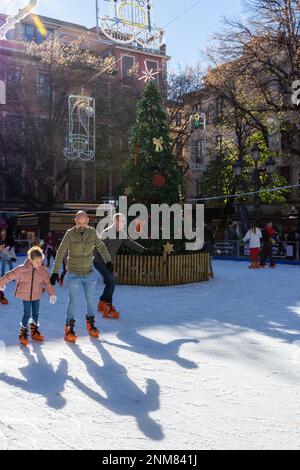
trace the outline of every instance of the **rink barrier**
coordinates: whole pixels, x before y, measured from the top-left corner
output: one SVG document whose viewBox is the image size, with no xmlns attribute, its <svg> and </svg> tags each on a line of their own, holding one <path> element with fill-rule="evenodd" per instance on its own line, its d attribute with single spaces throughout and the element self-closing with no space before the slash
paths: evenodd
<svg viewBox="0 0 300 470">
<path fill-rule="evenodd" d="M 171 255 L 165 254 L 161 256 L 118 255 L 116 261 L 117 282 L 121 285 L 160 286 L 167 286 L 193 283 L 209 281 L 209 255 L 202 253 L 191 253 L 193 254 Z"/>
<path fill-rule="evenodd" d="M 250 258 L 250 251 L 249 244 L 242 243 L 242 241 L 231 240 L 223 241 L 215 241 L 215 259 L 238 259 L 245 260 Z M 273 244 L 273 255 L 274 259 L 278 262 L 289 262 L 293 261 L 294 263 L 299 262 L 300 258 L 300 242 L 286 241 L 282 241 Z"/>
</svg>

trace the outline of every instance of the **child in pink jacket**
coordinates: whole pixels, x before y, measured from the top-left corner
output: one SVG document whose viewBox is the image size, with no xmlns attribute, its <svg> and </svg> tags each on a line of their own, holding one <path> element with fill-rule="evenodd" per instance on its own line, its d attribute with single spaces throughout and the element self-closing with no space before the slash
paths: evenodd
<svg viewBox="0 0 300 470">
<path fill-rule="evenodd" d="M 40 300 L 45 287 L 50 297 L 50 303 L 56 304 L 55 288 L 50 283 L 50 275 L 44 264 L 44 254 L 40 247 L 32 247 L 28 252 L 28 257 L 23 264 L 10 271 L 0 279 L 0 289 L 13 280 L 17 281 L 15 293 L 15 297 L 23 300 L 24 314 L 22 319 L 19 340 L 22 345 L 28 346 L 28 325 L 31 319 L 31 334 L 32 340 L 39 341 L 44 341 L 44 336 L 39 333 L 39 312 Z"/>
</svg>

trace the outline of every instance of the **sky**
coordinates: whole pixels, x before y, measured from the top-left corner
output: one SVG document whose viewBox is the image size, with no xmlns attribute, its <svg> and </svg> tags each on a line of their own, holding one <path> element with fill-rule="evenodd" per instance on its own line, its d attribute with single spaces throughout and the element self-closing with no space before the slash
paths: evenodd
<svg viewBox="0 0 300 470">
<path fill-rule="evenodd" d="M 201 50 L 204 50 L 209 41 L 211 34 L 219 30 L 222 25 L 221 21 L 223 16 L 239 16 L 242 11 L 242 0 L 200 0 L 198 4 L 174 21 L 175 18 L 198 2 L 195 0 L 153 0 L 157 25 L 164 26 L 170 23 L 166 28 L 167 34 L 167 52 L 172 57 L 171 64 L 171 69 L 175 69 L 180 64 L 181 66 L 190 65 L 194 65 L 201 60 Z M 95 0 L 40 0 L 35 12 L 41 15 L 47 16 L 84 25 L 88 27 L 95 26 Z M 12 13 L 25 4 L 27 0 L 0 0 L 0 12 Z"/>
</svg>

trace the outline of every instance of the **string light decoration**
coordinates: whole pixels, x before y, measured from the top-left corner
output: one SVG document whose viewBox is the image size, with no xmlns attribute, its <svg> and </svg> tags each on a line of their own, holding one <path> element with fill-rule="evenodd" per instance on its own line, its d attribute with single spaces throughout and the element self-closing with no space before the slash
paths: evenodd
<svg viewBox="0 0 300 470">
<path fill-rule="evenodd" d="M 160 73 L 160 69 L 158 69 L 155 71 L 151 68 L 150 70 L 148 67 L 147 61 L 144 62 L 145 68 L 141 73 L 141 78 L 140 76 L 139 80 L 143 80 L 146 83 L 151 82 L 149 81 L 155 80 L 156 76 Z"/>
<path fill-rule="evenodd" d="M 96 137 L 95 114 L 95 99 L 90 97 L 71 95 L 68 100 L 68 107 L 69 113 L 68 128 L 67 145 L 64 151 L 64 155 L 67 160 L 78 160 L 88 162 L 95 161 L 96 147 Z"/>
<path fill-rule="evenodd" d="M 20 8 L 16 14 L 14 15 L 8 16 L 5 23 L 0 27 L 0 40 L 5 40 L 7 32 L 14 28 L 21 20 L 28 16 L 31 12 L 38 4 L 38 0 L 30 0 L 24 7 Z"/>
<path fill-rule="evenodd" d="M 159 50 L 162 45 L 165 44 L 165 31 L 161 28 L 157 27 L 154 20 L 153 8 L 153 4 L 152 0 L 96 0 L 98 34 L 102 33 L 111 40 L 120 44 L 135 44 L 144 48 L 154 50 Z"/>
</svg>

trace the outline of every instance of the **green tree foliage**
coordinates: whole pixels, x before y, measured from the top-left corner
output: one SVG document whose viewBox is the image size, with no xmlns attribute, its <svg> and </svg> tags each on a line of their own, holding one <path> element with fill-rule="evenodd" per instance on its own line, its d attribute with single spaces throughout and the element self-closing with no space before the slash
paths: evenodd
<svg viewBox="0 0 300 470">
<path fill-rule="evenodd" d="M 150 215 L 151 204 L 166 204 L 170 205 L 183 203 L 183 174 L 171 150 L 171 144 L 169 128 L 167 124 L 168 118 L 163 102 L 163 98 L 155 83 L 151 81 L 145 86 L 137 107 L 136 122 L 132 130 L 130 141 L 130 155 L 124 171 L 123 185 L 120 193 L 127 195 L 129 204 L 138 203 L 144 204 L 148 209 Z M 151 250 L 161 253 L 164 245 L 168 240 L 149 241 L 148 245 Z M 169 241 L 179 249 L 178 243 L 174 242 L 174 232 Z M 159 145 L 155 139 L 160 140 L 161 148 Z"/>
</svg>

